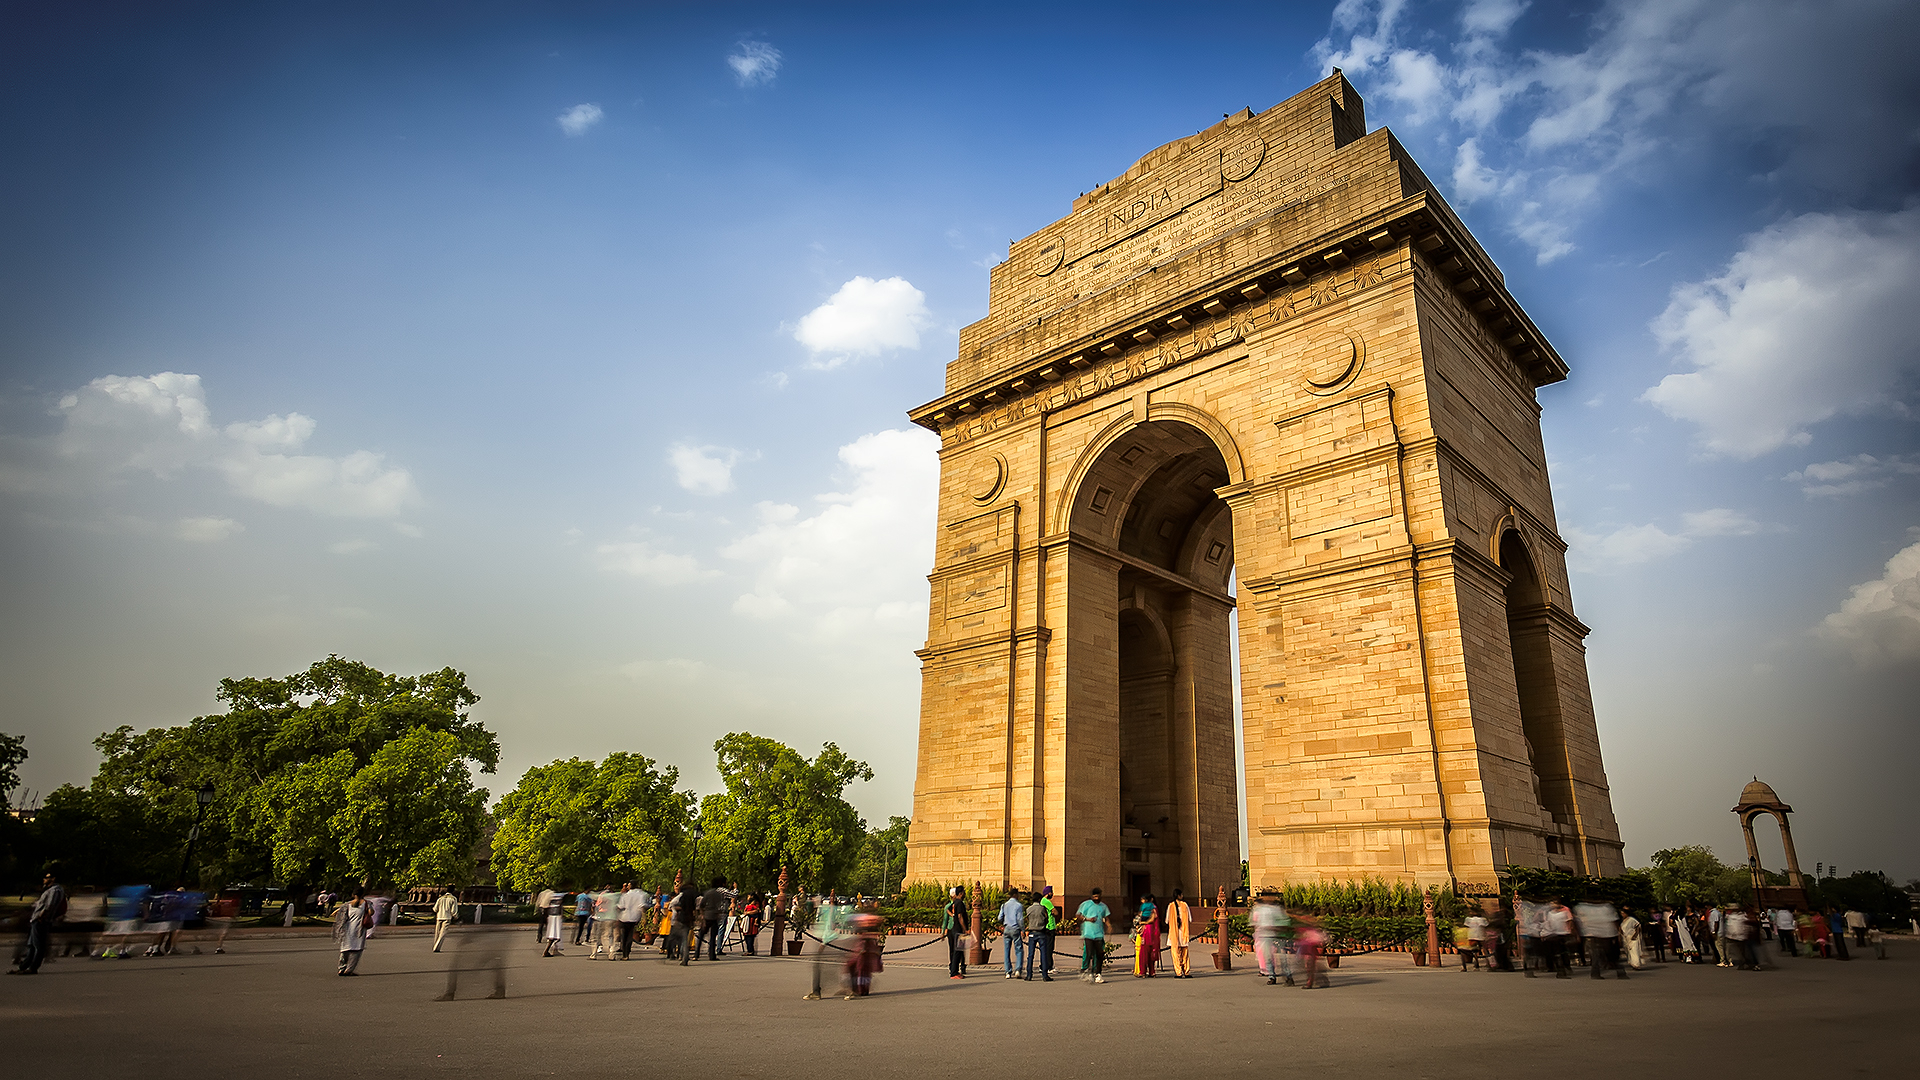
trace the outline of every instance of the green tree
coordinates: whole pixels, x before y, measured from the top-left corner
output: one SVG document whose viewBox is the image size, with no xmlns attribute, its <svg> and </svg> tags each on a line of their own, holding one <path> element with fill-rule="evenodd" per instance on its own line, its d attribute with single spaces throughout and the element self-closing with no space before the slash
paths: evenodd
<svg viewBox="0 0 1920 1080">
<path fill-rule="evenodd" d="M 1743 903 L 1751 899 L 1751 876 L 1745 867 L 1728 867 L 1719 860 L 1710 847 L 1702 845 L 1689 845 L 1680 848 L 1659 850 L 1653 855 L 1650 875 L 1655 899 L 1661 904 L 1674 906 Z"/>
<path fill-rule="evenodd" d="M 612 753 L 602 763 L 570 759 L 531 768 L 496 808 L 497 830 L 493 839 L 493 868 L 501 883 L 512 890 L 531 891 L 545 886 L 597 884 L 611 877 L 653 883 L 669 877 L 683 847 L 694 804 L 694 793 L 677 791 L 678 768 L 657 769 L 654 761 L 640 754 Z"/>
<path fill-rule="evenodd" d="M 348 814 L 355 779 L 386 746 L 417 731 L 447 735 L 434 746 L 457 751 L 460 769 L 494 770 L 499 752 L 494 735 L 467 713 L 478 700 L 461 673 L 450 668 L 418 676 L 392 676 L 361 663 L 333 656 L 291 676 L 221 680 L 217 696 L 228 711 L 195 718 L 182 726 L 137 732 L 125 725 L 94 740 L 104 757 L 84 799 L 73 792 L 47 802 L 45 838 L 49 855 L 91 859 L 98 880 L 170 881 L 199 808 L 194 793 L 204 785 L 213 787 L 191 876 L 202 881 L 279 879 L 295 889 L 351 874 L 384 885 L 382 863 L 365 857 L 380 846 L 377 813 Z M 479 811 L 448 838 L 477 835 Z M 90 836 L 114 839 L 106 848 L 85 848 Z"/>
<path fill-rule="evenodd" d="M 868 829 L 861 846 L 858 863 L 847 885 L 850 891 L 869 896 L 893 896 L 901 891 L 905 873 L 906 851 L 905 846 L 910 824 L 908 817 L 892 816 L 884 828 Z"/>
<path fill-rule="evenodd" d="M 18 788 L 20 782 L 18 769 L 27 759 L 28 753 L 25 747 L 25 737 L 0 733 L 0 810 L 8 809 L 13 791 Z"/>
<path fill-rule="evenodd" d="M 345 782 L 346 804 L 329 822 L 350 873 L 359 880 L 408 888 L 436 884 L 468 884 L 474 868 L 472 856 L 485 820 L 487 791 L 475 788 L 465 760 L 466 749 L 454 733 L 417 728 L 379 748 L 366 765 Z"/>
<path fill-rule="evenodd" d="M 847 887 L 867 834 L 865 822 L 843 795 L 848 783 L 874 778 L 869 764 L 849 758 L 831 741 L 811 761 L 778 741 L 741 733 L 731 733 L 714 743 L 725 791 L 702 799 L 700 817 L 706 836 L 701 849 L 701 873 L 722 873 L 749 889 L 773 888 L 782 865 L 807 888 Z"/>
</svg>

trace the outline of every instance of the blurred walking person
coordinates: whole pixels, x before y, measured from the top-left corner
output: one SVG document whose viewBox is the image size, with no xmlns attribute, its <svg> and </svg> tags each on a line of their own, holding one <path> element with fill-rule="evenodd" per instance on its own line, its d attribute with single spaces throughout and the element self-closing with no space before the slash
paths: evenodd
<svg viewBox="0 0 1920 1080">
<path fill-rule="evenodd" d="M 1191 978 L 1189 955 L 1192 921 L 1190 906 L 1183 900 L 1183 890 L 1175 889 L 1165 911 L 1166 938 L 1170 947 L 1174 978 Z"/>
<path fill-rule="evenodd" d="M 435 900 L 432 908 L 435 921 L 435 926 L 432 951 L 436 953 L 441 952 L 443 943 L 449 928 L 457 917 L 458 902 L 450 888 L 444 890 Z"/>
<path fill-rule="evenodd" d="M 447 969 L 447 979 L 444 991 L 434 1001 L 451 1001 L 456 999 L 458 982 L 462 972 L 488 972 L 491 976 L 492 992 L 487 996 L 491 999 L 503 999 L 507 996 L 505 972 L 505 933 L 486 930 L 476 925 L 463 932 L 454 933 L 454 952 Z"/>
<path fill-rule="evenodd" d="M 869 901 L 861 906 L 851 917 L 849 928 L 851 932 L 847 964 L 849 1000 L 870 995 L 874 975 L 883 969 L 883 921 L 873 903 Z"/>
<path fill-rule="evenodd" d="M 1573 913 L 1556 896 L 1545 906 L 1542 918 L 1543 933 L 1541 939 L 1543 959 L 1553 967 L 1556 978 L 1570 978 L 1570 962 L 1569 945 L 1574 935 Z"/>
<path fill-rule="evenodd" d="M 838 941 L 847 925 L 846 913 L 835 894 L 831 890 L 817 907 L 812 934 L 819 940 L 811 967 L 812 989 L 802 1000 L 821 1000 L 823 992 L 823 970 L 835 960 L 829 953 L 842 953 Z"/>
<path fill-rule="evenodd" d="M 1295 946 L 1300 955 L 1305 981 L 1303 989 L 1330 988 L 1330 979 L 1322 973 L 1319 962 L 1327 938 L 1315 920 L 1303 917 L 1301 927 L 1295 937 Z"/>
<path fill-rule="evenodd" d="M 690 963 L 689 951 L 690 934 L 693 930 L 698 910 L 698 899 L 690 884 L 681 887 L 674 897 L 672 913 L 672 925 L 669 940 L 669 958 L 677 958 L 681 966 L 686 966 Z"/>
<path fill-rule="evenodd" d="M 564 894 L 558 890 L 550 889 L 541 893 L 543 900 L 544 921 L 542 937 L 545 943 L 542 958 L 563 955 L 562 942 L 566 920 L 564 909 Z"/>
<path fill-rule="evenodd" d="M 645 890 L 636 888 L 631 882 L 625 882 L 615 903 L 618 920 L 619 954 L 621 961 L 629 960 L 635 937 L 641 922 L 645 917 L 651 899 Z"/>
<path fill-rule="evenodd" d="M 1249 912 L 1249 921 L 1253 933 L 1256 958 L 1259 972 L 1267 978 L 1268 985 L 1274 985 L 1284 975 L 1286 986 L 1296 985 L 1288 954 L 1285 949 L 1284 933 L 1290 921 L 1278 895 L 1264 889 L 1255 899 L 1255 903 Z"/>
<path fill-rule="evenodd" d="M 1626 972 L 1618 968 L 1616 953 L 1619 931 L 1618 912 L 1611 903 L 1599 898 L 1590 898 L 1579 905 L 1576 914 L 1579 930 L 1585 941 L 1591 979 L 1603 979 L 1605 970 L 1612 968 L 1620 980 L 1628 979 Z"/>
<path fill-rule="evenodd" d="M 333 937 L 341 952 L 337 974 L 341 976 L 355 976 L 361 959 L 370 922 L 371 908 L 365 901 L 364 890 L 356 889 L 350 902 L 340 906 L 335 913 Z"/>
<path fill-rule="evenodd" d="M 43 874 L 42 889 L 29 914 L 27 929 L 26 952 L 17 965 L 7 974 L 37 975 L 49 951 L 52 931 L 63 919 L 67 910 L 67 892 L 52 869 Z"/>
<path fill-rule="evenodd" d="M 1773 912 L 1773 925 L 1780 953 L 1797 957 L 1796 938 L 1796 926 L 1793 913 L 1790 909 L 1782 908 Z"/>
</svg>

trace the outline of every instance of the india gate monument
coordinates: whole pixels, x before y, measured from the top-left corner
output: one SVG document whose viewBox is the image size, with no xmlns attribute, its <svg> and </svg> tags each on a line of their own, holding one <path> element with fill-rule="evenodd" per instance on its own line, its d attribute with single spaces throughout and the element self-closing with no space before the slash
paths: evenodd
<svg viewBox="0 0 1920 1080">
<path fill-rule="evenodd" d="M 910 414 L 942 437 L 940 493 L 907 879 L 1053 886 L 1066 896 L 1213 895 L 1238 886 L 1243 811 L 1253 887 L 1373 876 L 1423 885 L 1489 881 L 1507 863 L 1610 875 L 1624 870 L 1584 664 L 1585 627 L 1574 614 L 1543 449 L 1537 388 L 1564 379 L 1569 368 L 1507 290 L 1501 273 L 1388 130 L 1367 131 L 1361 98 L 1339 72 L 1261 114 L 1245 111 L 1146 154 L 1123 175 L 1074 199 L 1070 213 L 1019 242 L 991 273 L 987 316 L 962 330 L 943 396 Z M 1236 678 L 1244 727 L 1244 811 L 1235 743 Z"/>
</svg>

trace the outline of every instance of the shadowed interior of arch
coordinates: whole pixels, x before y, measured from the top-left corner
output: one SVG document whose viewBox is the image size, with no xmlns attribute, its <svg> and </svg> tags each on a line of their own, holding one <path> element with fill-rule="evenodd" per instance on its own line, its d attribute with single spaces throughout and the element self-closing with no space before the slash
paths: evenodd
<svg viewBox="0 0 1920 1080">
<path fill-rule="evenodd" d="M 1119 820 L 1114 823 L 1120 849 L 1121 891 L 1129 905 L 1148 891 L 1164 897 L 1177 887 L 1193 891 L 1200 883 L 1201 843 L 1238 845 L 1238 822 L 1201 822 L 1197 788 L 1213 782 L 1238 787 L 1233 728 L 1232 604 L 1225 599 L 1234 563 L 1231 512 L 1214 491 L 1230 481 L 1224 456 L 1205 432 L 1180 421 L 1156 421 L 1135 426 L 1103 451 L 1081 484 L 1071 518 L 1073 532 L 1097 546 L 1132 558 L 1118 568 L 1116 606 Z"/>
<path fill-rule="evenodd" d="M 1505 590 L 1508 627 L 1522 728 L 1531 761 L 1532 777 L 1539 804 L 1559 827 L 1574 825 L 1570 772 L 1547 623 L 1548 605 L 1534 564 L 1516 530 L 1506 531 L 1499 546 L 1500 564 L 1511 576 Z M 1547 844 L 1550 861 L 1571 868 L 1577 865 L 1552 857 L 1577 855 L 1570 847 L 1563 852 L 1560 837 L 1550 836 Z"/>
</svg>

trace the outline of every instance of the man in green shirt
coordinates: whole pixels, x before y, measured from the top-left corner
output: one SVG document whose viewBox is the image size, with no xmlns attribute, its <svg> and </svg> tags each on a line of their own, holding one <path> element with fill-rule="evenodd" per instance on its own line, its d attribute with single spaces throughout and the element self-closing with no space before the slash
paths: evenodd
<svg viewBox="0 0 1920 1080">
<path fill-rule="evenodd" d="M 1104 983 L 1102 971 L 1105 953 L 1105 938 L 1110 910 L 1101 900 L 1102 892 L 1098 887 L 1091 891 L 1090 899 L 1079 905 L 1076 914 L 1080 922 L 1081 935 L 1083 939 L 1083 970 L 1080 978 L 1096 983 Z"/>
</svg>

